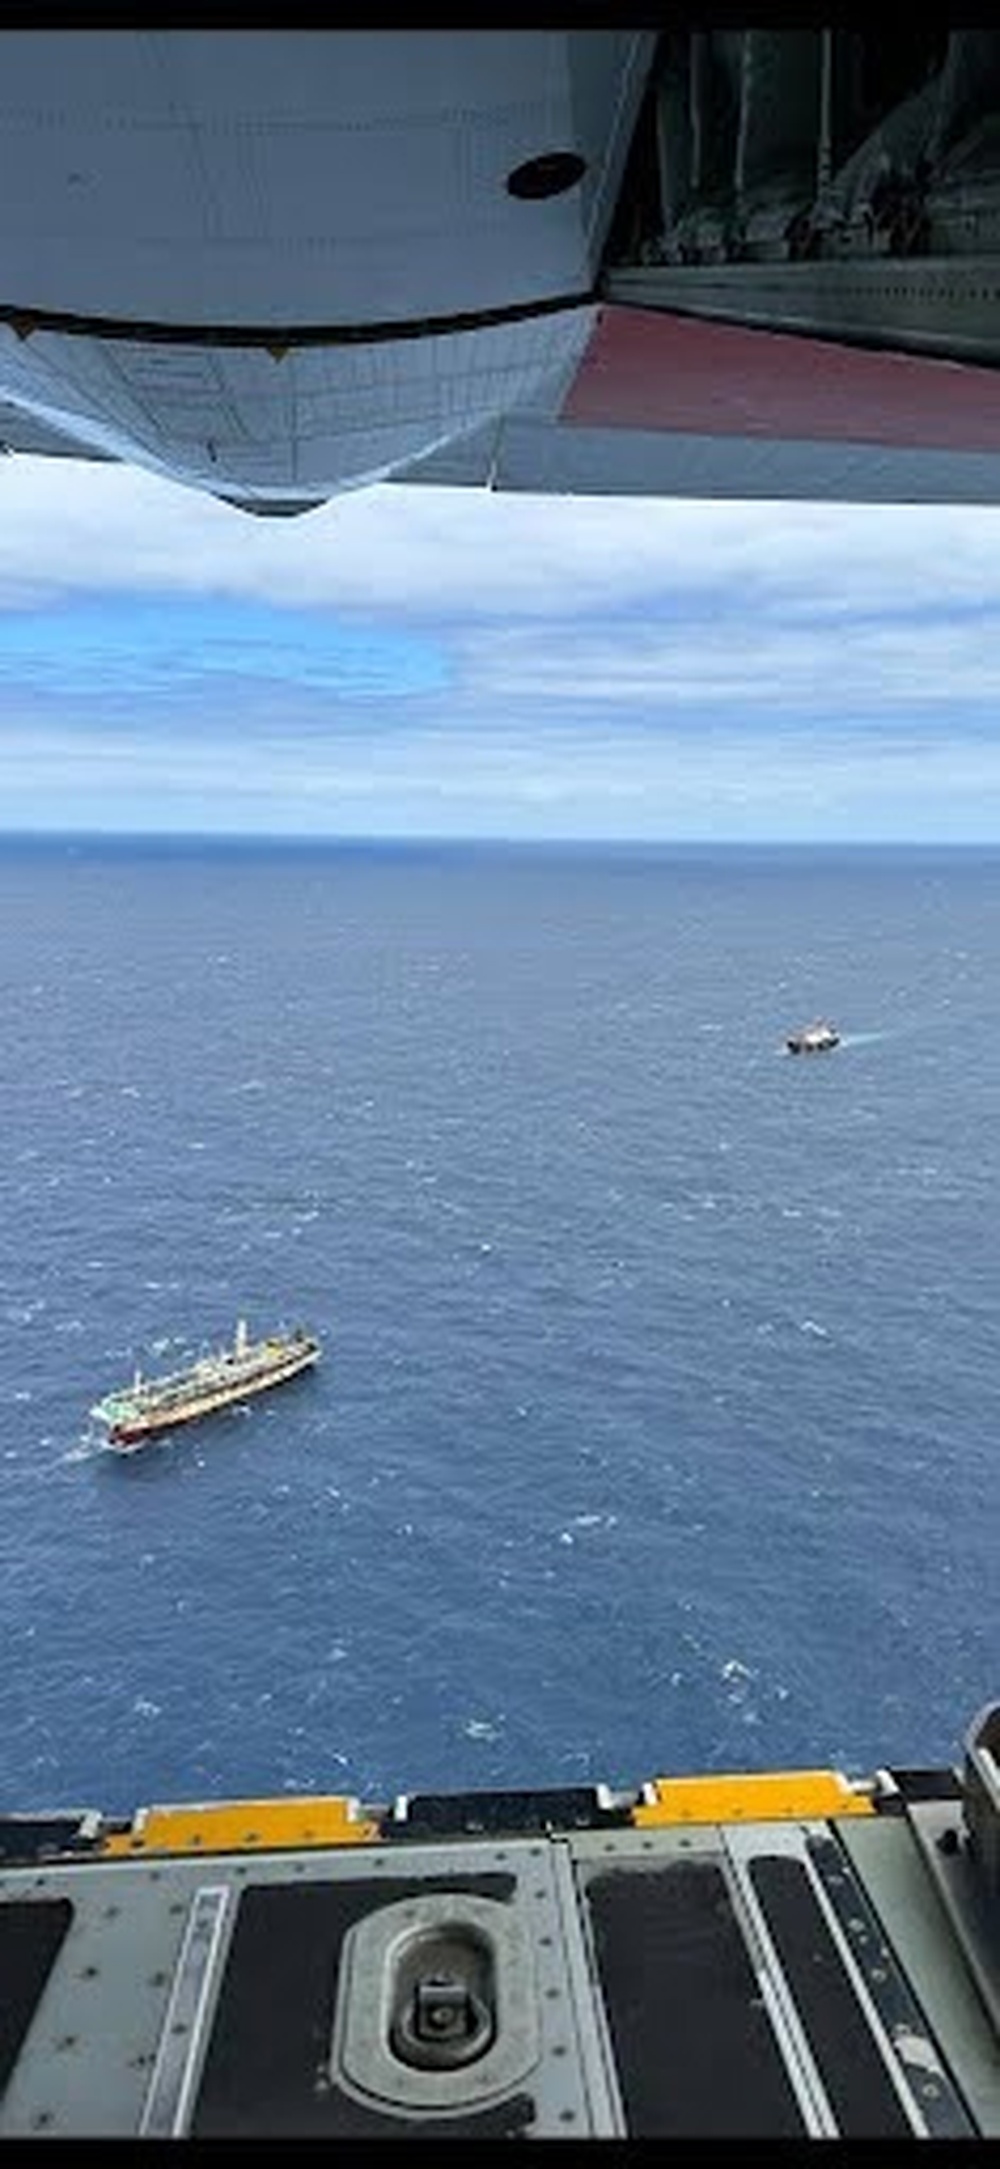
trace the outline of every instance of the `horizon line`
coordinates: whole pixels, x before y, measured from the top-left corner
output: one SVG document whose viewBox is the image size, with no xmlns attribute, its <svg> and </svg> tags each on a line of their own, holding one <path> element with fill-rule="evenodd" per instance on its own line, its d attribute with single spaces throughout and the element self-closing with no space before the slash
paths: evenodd
<svg viewBox="0 0 1000 2169">
<path fill-rule="evenodd" d="M 1000 851 L 1000 837 L 819 837 L 810 835 L 770 837 L 685 836 L 629 837 L 596 834 L 566 835 L 502 835 L 472 831 L 463 834 L 395 831 L 347 832 L 185 829 L 104 829 L 57 826 L 0 828 L 0 845 L 41 842 L 243 845 L 361 849 L 375 846 L 399 849 L 486 848 L 540 851 L 592 849 L 622 851 L 762 850 L 873 851 Z"/>
</svg>

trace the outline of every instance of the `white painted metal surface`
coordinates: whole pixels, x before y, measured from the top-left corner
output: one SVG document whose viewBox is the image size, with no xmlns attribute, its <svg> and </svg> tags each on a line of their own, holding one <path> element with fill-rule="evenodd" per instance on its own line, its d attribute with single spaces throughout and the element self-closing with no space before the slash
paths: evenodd
<svg viewBox="0 0 1000 2169">
<path fill-rule="evenodd" d="M 593 319 L 587 307 L 476 328 L 450 328 L 446 319 L 588 295 L 592 288 L 654 42 L 648 32 L 168 32 L 7 33 L 0 58 L 0 334 L 0 401 L 6 402 L 2 441 L 17 450 L 19 412 L 28 450 L 49 430 L 213 492 L 276 507 L 374 479 L 563 383 L 580 355 Z M 513 168 L 551 151 L 574 151 L 586 164 L 581 181 L 547 200 L 518 200 L 505 186 Z M 337 344 L 337 331 L 381 327 L 378 341 Z M 166 327 L 181 344 L 143 339 L 142 327 Z M 327 331 L 332 342 L 301 346 L 294 335 Z M 259 342 L 273 329 L 275 354 Z"/>
<path fill-rule="evenodd" d="M 329 496 L 335 489 L 365 483 L 528 401 L 552 376 L 560 380 L 580 357 L 593 321 L 592 309 L 517 324 L 396 344 L 306 348 L 277 361 L 264 349 L 143 345 L 39 331 L 27 342 L 0 326 L 0 390 L 32 419 L 76 436 L 85 444 L 220 495 Z"/>
<path fill-rule="evenodd" d="M 631 32 L 190 32 L 126 31 L 3 35 L 0 75 L 0 304 L 177 323 L 340 324 L 485 309 L 588 286 L 595 270 L 595 217 L 603 172 L 634 119 L 641 42 Z M 506 176 L 519 163 L 553 149 L 575 149 L 588 163 L 585 185 L 549 201 L 522 203 L 506 193 Z"/>
</svg>

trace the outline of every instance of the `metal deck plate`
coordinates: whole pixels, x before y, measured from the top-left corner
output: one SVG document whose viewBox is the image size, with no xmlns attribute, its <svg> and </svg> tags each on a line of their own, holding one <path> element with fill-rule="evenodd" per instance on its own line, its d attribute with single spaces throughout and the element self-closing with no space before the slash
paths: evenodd
<svg viewBox="0 0 1000 2169">
<path fill-rule="evenodd" d="M 540 2055 L 530 2083 L 517 2091 L 528 2098 L 533 2135 L 569 2135 L 594 2129 L 594 2103 L 606 2100 L 604 2073 L 592 2079 L 587 2064 L 588 2031 L 576 2012 L 552 1847 L 518 1838 L 506 1844 L 468 1842 L 450 1846 L 375 1847 L 253 1857 L 12 1871 L 0 1878 L 0 1912 L 30 1899 L 72 1899 L 74 1916 L 57 1966 L 44 1991 L 0 2107 L 0 2134 L 113 2135 L 163 2127 L 204 2132 L 353 2132 L 375 2127 L 402 2136 L 427 2127 L 428 2117 L 376 2116 L 338 2106 L 317 2079 L 329 2042 L 339 1942 L 349 1921 L 397 1896 L 399 1885 L 433 1892 L 459 1881 L 465 1889 L 505 1889 L 530 1939 L 539 2017 Z M 214 1889 L 229 1894 L 224 1920 L 201 1975 L 184 1989 L 183 1955 L 195 1905 Z M 482 2112 L 475 2125 L 482 2133 L 526 2123 L 529 2111 Z M 166 2029 L 176 2026 L 184 2054 L 170 2063 Z"/>
<path fill-rule="evenodd" d="M 0 2100 L 0 2135 L 423 2136 L 722 2135 L 960 2133 L 998 2109 L 997 2050 L 919 1845 L 906 1821 L 857 1818 L 848 1824 L 792 1821 L 484 1837 L 177 1858 L 94 1860 L 0 1873 L 0 1966 L 6 1942 L 11 2070 Z M 452 1910 L 502 1909 L 497 1948 L 516 1954 L 533 2004 L 527 2054 L 496 2058 L 469 2090 L 406 2082 L 387 2094 L 382 2048 L 367 2073 L 365 2043 L 386 2041 L 380 1971 L 413 1924 L 441 1919 Z M 367 1997 L 368 2018 L 350 2028 L 350 2066 L 339 2061 L 344 1995 Z M 962 1994 L 972 1999 L 973 2030 L 964 2024 Z"/>
</svg>

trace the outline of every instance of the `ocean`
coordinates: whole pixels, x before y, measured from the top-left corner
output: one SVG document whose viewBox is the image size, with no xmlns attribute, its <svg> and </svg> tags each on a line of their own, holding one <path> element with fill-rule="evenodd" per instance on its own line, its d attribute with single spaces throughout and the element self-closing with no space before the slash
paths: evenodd
<svg viewBox="0 0 1000 2169">
<path fill-rule="evenodd" d="M 853 1771 L 954 1759 L 967 1720 L 1000 1688 L 998 1414 L 1000 1406 L 1000 852 L 305 846 L 49 839 L 0 844 L 0 1627 L 0 1806 L 30 1810 L 327 1788 L 378 1801 L 430 1788 L 635 1782 L 658 1773 L 830 1762 Z M 323 1337 L 317 1373 L 125 1461 L 99 1451 L 88 1409 L 134 1369 L 172 1368 L 229 1336 L 241 1315 L 255 1332 L 301 1321 Z M 784 1031 L 820 1012 L 839 1021 L 844 1046 L 812 1061 L 781 1053 Z"/>
</svg>

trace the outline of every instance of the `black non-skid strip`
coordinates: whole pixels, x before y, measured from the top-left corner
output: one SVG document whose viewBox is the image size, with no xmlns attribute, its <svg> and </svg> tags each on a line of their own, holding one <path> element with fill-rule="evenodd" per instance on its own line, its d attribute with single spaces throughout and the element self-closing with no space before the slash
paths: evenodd
<svg viewBox="0 0 1000 2169">
<path fill-rule="evenodd" d="M 464 1893 L 506 1902 L 514 1894 L 515 1877 L 499 1873 L 426 1879 L 369 1877 L 318 1884 L 250 1887 L 241 1897 L 191 2129 L 195 2137 L 283 2138 L 448 2137 L 511 2136 L 525 2129 L 534 2116 L 534 2102 L 526 2094 L 469 2114 L 435 2118 L 424 2111 L 410 2119 L 364 2107 L 329 2080 L 329 2054 L 342 1947 L 349 1928 L 376 1910 L 407 1898 Z"/>
<path fill-rule="evenodd" d="M 890 1774 L 906 1804 L 932 1801 L 962 1800 L 962 1786 L 956 1771 L 949 1769 L 893 1769 Z"/>
<path fill-rule="evenodd" d="M 395 1842 L 438 1836 L 501 1834 L 505 1836 L 629 1826 L 631 1819 L 629 1809 L 601 1807 L 594 1787 L 527 1791 L 454 1793 L 437 1795 L 416 1795 L 407 1800 L 405 1819 L 386 1817 L 380 1827 L 383 1838 Z"/>
<path fill-rule="evenodd" d="M 912 2130 L 802 1862 L 788 1857 L 772 1856 L 755 1858 L 750 1867 L 750 1879 L 778 1955 L 841 2134 L 846 2137 L 884 2137 L 906 2135 Z"/>
<path fill-rule="evenodd" d="M 808 1841 L 809 1857 L 865 1982 L 866 1990 L 890 2039 L 933 2045 L 934 2064 L 921 2055 L 908 2071 L 908 2083 L 931 2137 L 971 2136 L 975 2128 L 944 2056 L 882 1924 L 838 1838 L 817 1836 Z"/>
<path fill-rule="evenodd" d="M 760 1992 L 721 1868 L 712 1861 L 688 1860 L 655 1871 L 603 1872 L 585 1885 L 596 1959 L 611 2033 L 629 2133 L 634 2136 L 777 2137 L 803 2133 L 803 2121 Z"/>
<path fill-rule="evenodd" d="M 11 1901 L 0 1904 L 0 2096 L 5 2090 L 73 1916 L 73 1906 L 67 1899 L 31 1901 Z"/>
<path fill-rule="evenodd" d="M 94 1850 L 95 1840 L 81 1838 L 81 1817 L 37 1816 L 0 1817 L 0 1867 L 27 1865 L 62 1859 L 67 1854 L 89 1853 Z"/>
</svg>

